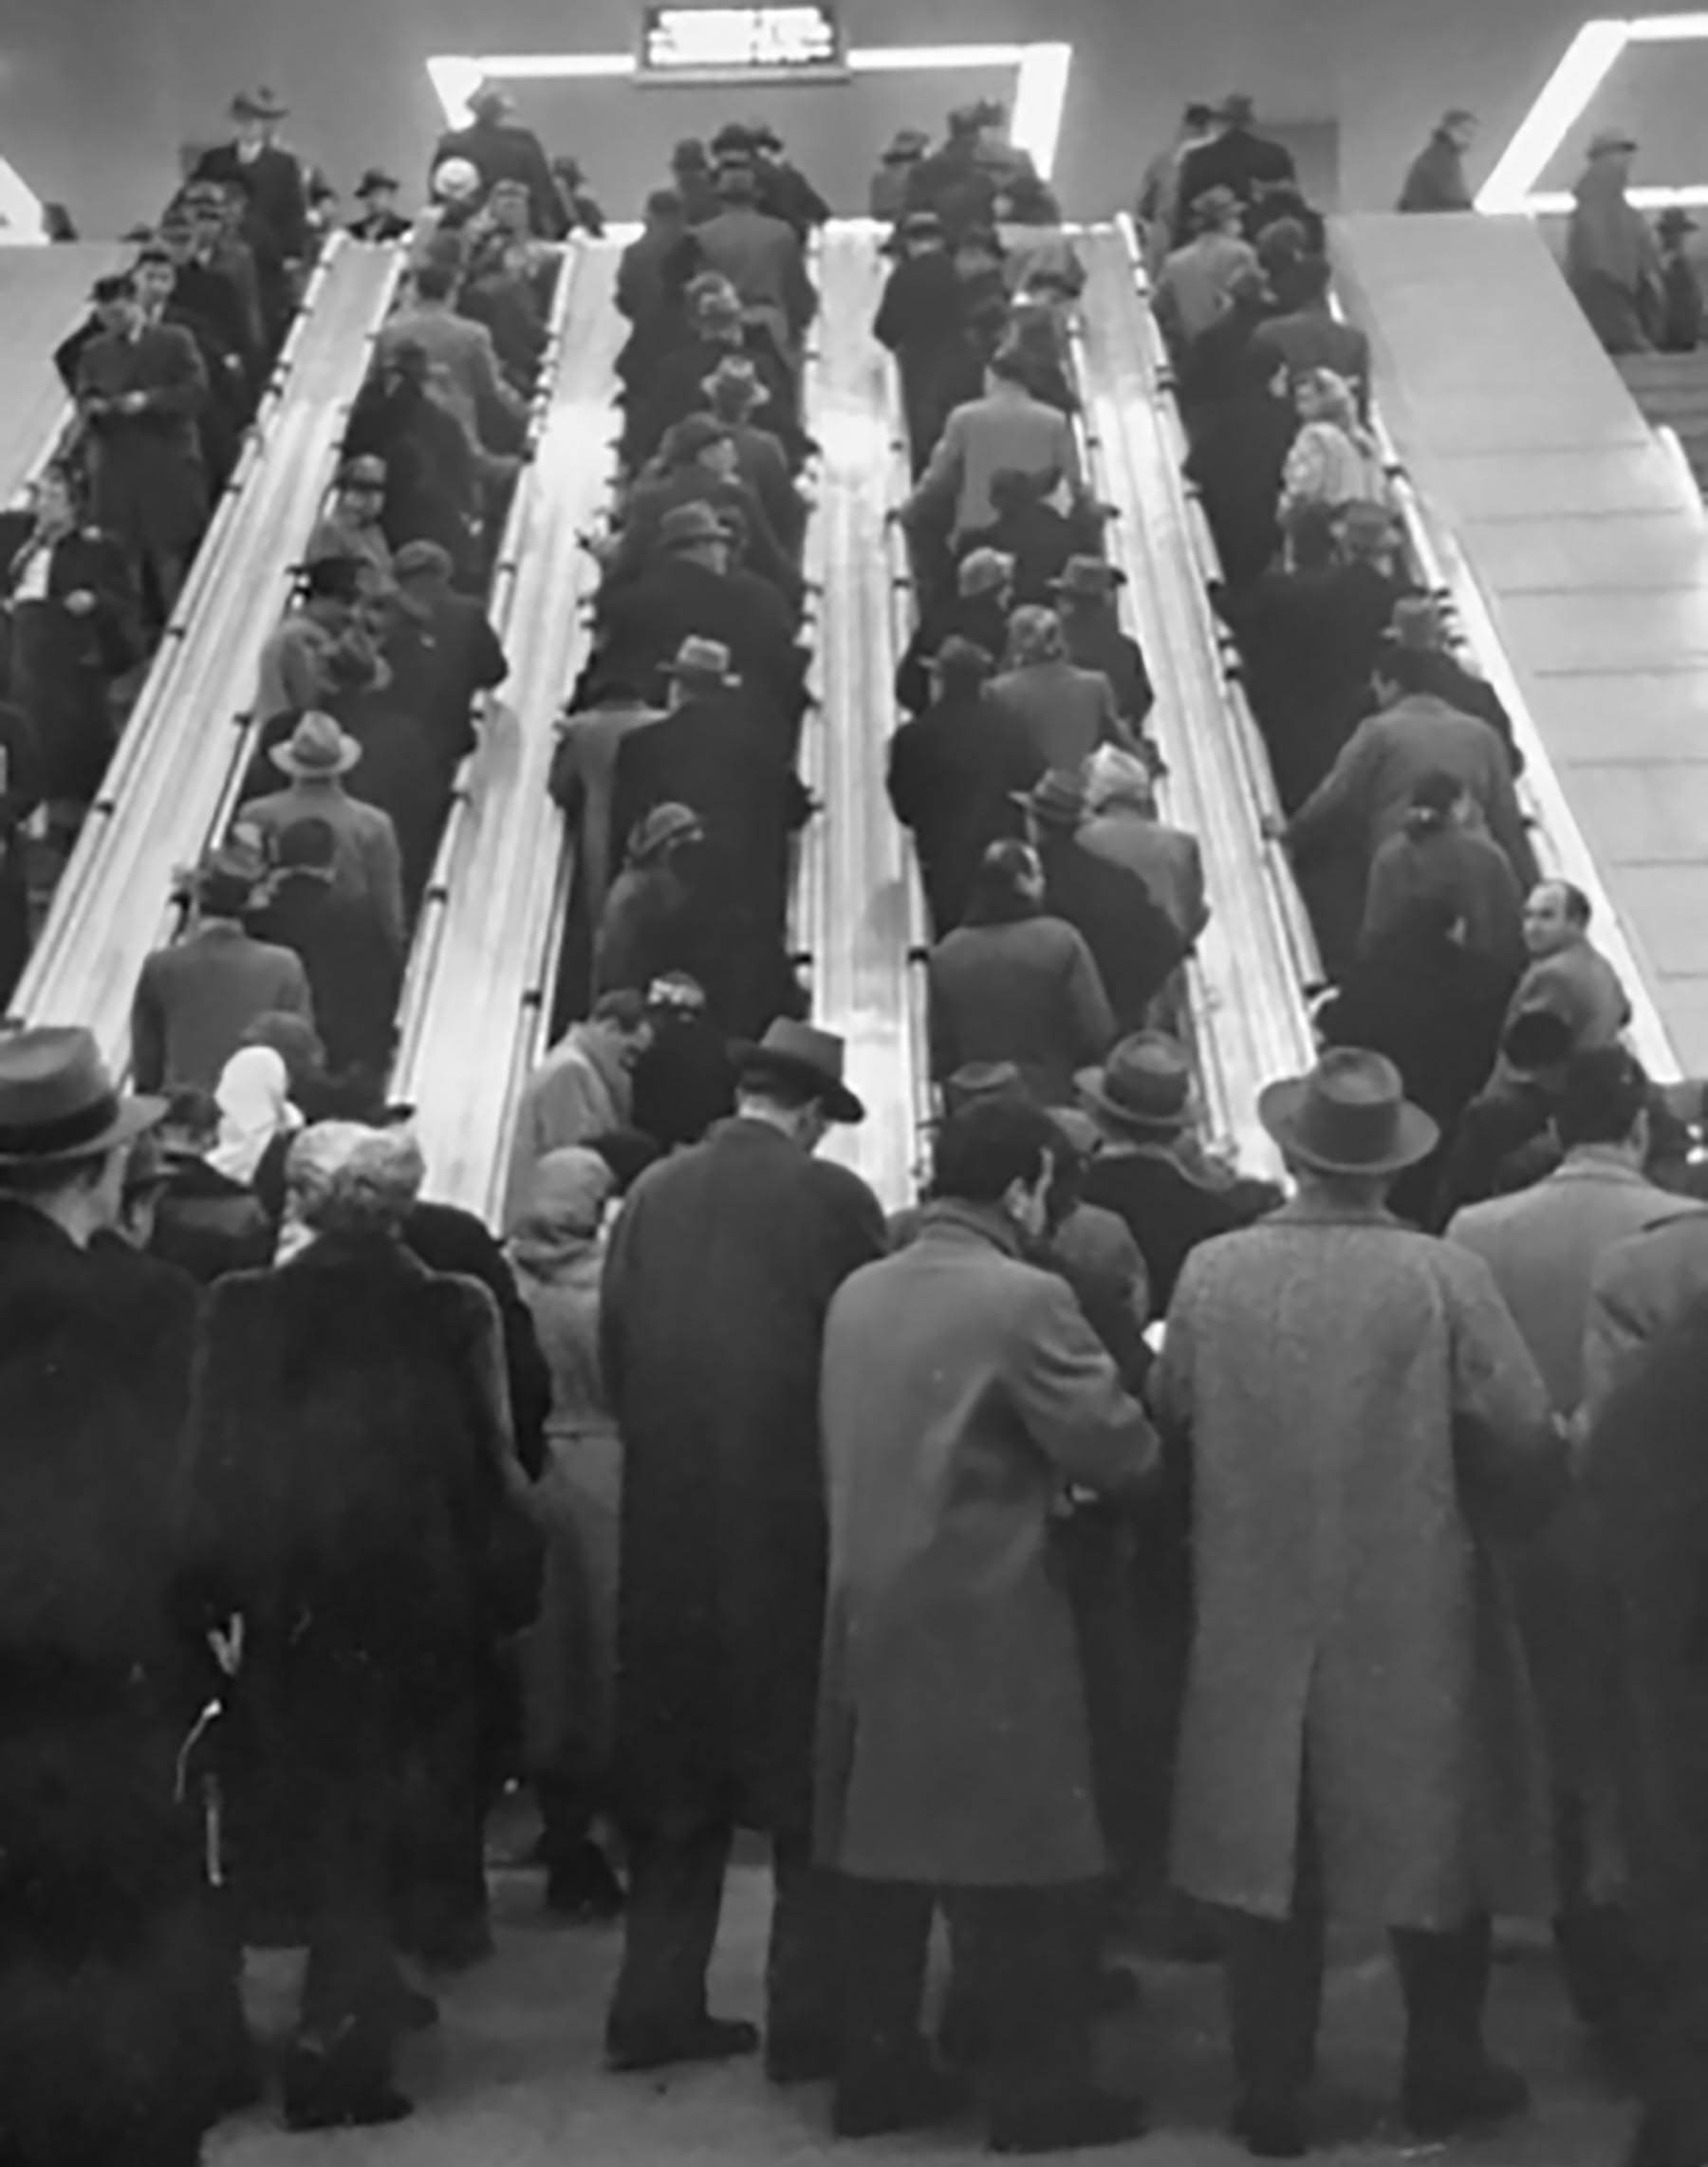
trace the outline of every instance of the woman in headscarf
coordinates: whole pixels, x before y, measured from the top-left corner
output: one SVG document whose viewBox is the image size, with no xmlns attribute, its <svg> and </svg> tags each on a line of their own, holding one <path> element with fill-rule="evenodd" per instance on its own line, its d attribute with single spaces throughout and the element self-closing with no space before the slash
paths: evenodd
<svg viewBox="0 0 1708 2167">
<path fill-rule="evenodd" d="M 1356 395 L 1346 380 L 1330 369 L 1319 368 L 1304 372 L 1295 385 L 1295 402 L 1302 426 L 1289 454 L 1283 475 L 1281 521 L 1288 533 L 1304 517 L 1316 510 L 1336 515 L 1354 503 L 1368 503 L 1392 511 L 1393 491 L 1374 437 L 1359 417 Z"/>
<path fill-rule="evenodd" d="M 600 1288 L 604 1258 L 601 1225 L 618 1185 L 608 1161 L 595 1150 L 577 1147 L 548 1153 L 534 1170 L 531 1191 L 506 1250 L 552 1375 L 553 1400 L 548 1426 L 548 1462 L 536 1494 L 548 1540 L 544 1601 L 526 1663 L 528 1756 L 543 1815 L 548 1910 L 565 1917 L 611 1917 L 622 1908 L 622 1890 L 589 1831 L 603 1802 L 612 1736 L 616 1660 L 617 1575 L 622 1449 L 600 1373 L 598 1351 Z"/>
<path fill-rule="evenodd" d="M 1574 191 L 1574 205 L 1568 230 L 1566 267 L 1568 280 L 1598 338 L 1610 354 L 1651 350 L 1649 327 L 1659 306 L 1662 276 L 1658 247 L 1646 221 L 1625 196 L 1636 142 L 1623 130 L 1603 130 L 1590 142 L 1587 167 Z"/>
<path fill-rule="evenodd" d="M 294 1869 L 309 1951 L 296 2034 L 285 2069 L 285 2120 L 295 2129 L 387 2122 L 410 2112 L 393 2079 L 399 2040 L 412 2014 L 387 1918 L 397 1851 L 406 1831 L 399 1781 L 453 1692 L 471 1691 L 483 1574 L 505 1505 L 527 1492 L 514 1458 L 498 1310 L 477 1283 L 428 1271 L 400 1239 L 424 1174 L 418 1147 L 405 1132 L 327 1122 L 304 1132 L 291 1149 L 287 1177 L 298 1242 L 288 1263 L 219 1281 L 201 1314 L 189 1429 L 187 1495 L 192 1554 L 210 1622 L 241 1621 L 245 1658 L 232 1693 L 246 1750 L 228 1773 L 228 1824 L 239 1893 L 283 1862 Z"/>
<path fill-rule="evenodd" d="M 284 1056 L 270 1045 L 254 1044 L 244 1047 L 232 1057 L 222 1071 L 214 1096 L 219 1117 L 218 1134 L 213 1148 L 205 1154 L 207 1164 L 228 1180 L 252 1189 L 263 1159 L 277 1139 L 294 1134 L 303 1124 L 303 1117 L 290 1101 L 290 1076 Z"/>
</svg>

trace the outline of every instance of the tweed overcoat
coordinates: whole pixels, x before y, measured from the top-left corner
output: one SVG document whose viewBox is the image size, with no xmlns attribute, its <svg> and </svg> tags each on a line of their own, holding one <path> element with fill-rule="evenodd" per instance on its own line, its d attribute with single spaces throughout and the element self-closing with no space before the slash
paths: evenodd
<svg viewBox="0 0 1708 2167">
<path fill-rule="evenodd" d="M 768 1123 L 737 1118 L 641 1176 L 612 1231 L 601 1299 L 601 1361 L 623 1446 L 618 1643 L 616 1780 L 624 1809 L 643 1823 L 673 1812 L 732 1813 L 746 1824 L 803 1833 L 808 1825 L 812 1744 L 825 1586 L 826 1527 L 818 1406 L 822 1334 L 831 1298 L 848 1273 L 884 1253 L 885 1229 L 876 1198 L 846 1169 L 811 1159 Z"/>
<path fill-rule="evenodd" d="M 816 1844 L 821 1862 L 861 1879 L 981 1887 L 1074 1884 L 1105 1870 L 1074 1612 L 1051 1529 L 1065 1484 L 1134 1494 L 1160 1471 L 1156 1435 L 1060 1276 L 1021 1260 L 1014 1238 L 993 1213 L 946 1202 L 927 1207 L 919 1238 L 894 1257 L 856 1275 L 835 1300 L 827 1329 L 822 1402 L 831 1534 L 830 1577 L 820 1716 Z"/>
<path fill-rule="evenodd" d="M 1564 1446 L 1533 1363 L 1481 1260 L 1378 1214 L 1338 1217 L 1302 1199 L 1256 1226 L 1204 1245 L 1188 1259 L 1171 1307 L 1156 1395 L 1166 1432 L 1191 1447 L 1196 1618 L 1180 1750 L 1173 1853 L 1175 1881 L 1194 1897 L 1277 1919 L 1291 1909 L 1302 1785 L 1314 1815 L 1330 1913 L 1389 1927 L 1451 1930 L 1478 1909 L 1527 1909 L 1544 1898 L 1539 1730 L 1517 1639 L 1478 1532 L 1479 1524 L 1521 1528 L 1546 1512 L 1565 1476 Z"/>
</svg>

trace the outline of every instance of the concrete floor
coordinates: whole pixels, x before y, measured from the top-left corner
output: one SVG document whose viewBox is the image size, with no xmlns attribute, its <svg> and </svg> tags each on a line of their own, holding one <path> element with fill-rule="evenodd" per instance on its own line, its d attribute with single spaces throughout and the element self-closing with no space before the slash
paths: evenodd
<svg viewBox="0 0 1708 2167">
<path fill-rule="evenodd" d="M 600 2035 L 621 1930 L 559 1929 L 541 1917 L 538 1876 L 507 1872 L 494 1881 L 500 1949 L 493 1961 L 440 1989 L 442 2026 L 409 2049 L 403 2080 L 419 2103 L 416 2118 L 393 2129 L 310 2139 L 285 2136 L 270 2108 L 217 2132 L 208 2146 L 209 2167 L 563 2167 L 566 2161 L 643 2167 L 796 2167 L 835 2158 L 940 2166 L 982 2158 L 976 2122 L 924 2139 L 832 2148 L 823 2091 L 772 2093 L 754 2064 L 649 2079 L 613 2079 L 601 2070 Z M 1145 2012 L 1109 2027 L 1106 2081 L 1148 2093 L 1157 2128 L 1142 2148 L 1147 2167 L 1234 2167 L 1247 2156 L 1220 2132 L 1229 2095 L 1219 1980 L 1214 1970 L 1144 1966 Z M 1453 2159 L 1530 2167 L 1619 2167 L 1630 2118 L 1585 2065 L 1540 1942 L 1500 1965 L 1491 2039 L 1497 2052 L 1527 2070 L 1539 2102 L 1533 2118 L 1497 2138 L 1451 2148 Z M 1326 2149 L 1350 2167 L 1424 2157 L 1428 2149 L 1404 2145 L 1388 2117 L 1398 2037 L 1397 2000 L 1385 1962 L 1374 1956 L 1338 1963 L 1331 1978 L 1325 2035 L 1321 2131 Z M 746 1868 L 733 1876 L 713 1997 L 720 2013 L 756 2015 L 768 1898 L 762 1875 Z M 264 2036 L 277 2039 L 288 2023 L 294 1969 L 289 1958 L 267 1957 L 251 1973 L 253 2016 Z"/>
</svg>

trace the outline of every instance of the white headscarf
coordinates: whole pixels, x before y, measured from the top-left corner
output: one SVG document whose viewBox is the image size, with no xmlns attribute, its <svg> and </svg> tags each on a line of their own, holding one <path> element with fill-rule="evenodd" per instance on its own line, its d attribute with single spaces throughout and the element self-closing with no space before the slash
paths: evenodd
<svg viewBox="0 0 1708 2167">
<path fill-rule="evenodd" d="M 302 1116 L 288 1100 L 289 1078 L 284 1058 L 271 1046 L 244 1047 L 226 1064 L 214 1096 L 221 1119 L 217 1139 L 206 1161 L 228 1179 L 251 1184 L 267 1149 L 280 1133 L 292 1133 L 302 1125 Z"/>
</svg>

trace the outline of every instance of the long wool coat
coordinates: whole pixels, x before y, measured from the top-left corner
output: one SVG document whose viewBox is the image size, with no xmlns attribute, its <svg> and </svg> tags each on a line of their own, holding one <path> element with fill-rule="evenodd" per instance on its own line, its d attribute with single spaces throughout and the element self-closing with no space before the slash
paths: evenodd
<svg viewBox="0 0 1708 2167">
<path fill-rule="evenodd" d="M 884 1253 L 885 1231 L 877 1199 L 846 1170 L 807 1158 L 772 1127 L 739 1118 L 648 1173 L 633 1192 L 612 1232 L 601 1305 L 602 1361 L 624 1446 L 619 1609 L 618 1787 L 626 1808 L 642 1821 L 671 1810 L 732 1810 L 752 1826 L 807 1827 L 826 1552 L 818 1407 L 822 1334 L 832 1296 L 850 1272 Z"/>
<path fill-rule="evenodd" d="M 1257 1226 L 1201 1247 L 1188 1261 L 1171 1307 L 1157 1395 L 1166 1430 L 1191 1444 L 1196 1618 L 1180 1755 L 1173 1854 L 1175 1880 L 1197 1898 L 1272 1918 L 1290 1911 L 1302 1784 L 1315 1818 L 1330 1912 L 1393 1927 L 1452 1929 L 1477 1908 L 1529 1908 L 1543 1898 L 1536 1862 L 1544 1856 L 1538 1729 L 1518 1643 L 1476 1531 L 1485 1515 L 1518 1528 L 1549 1507 L 1565 1467 L 1543 1383 L 1481 1261 L 1381 1215 L 1337 1217 L 1301 1199 Z"/>
<path fill-rule="evenodd" d="M 1160 1466 L 1154 1434 L 1061 1277 L 1025 1263 L 995 1215 L 944 1203 L 928 1208 L 919 1238 L 895 1257 L 858 1274 L 836 1299 L 826 1334 L 823 1406 L 831 1529 L 830 1586 L 820 1714 L 817 1849 L 822 1861 L 856 1878 L 982 1887 L 1070 1884 L 1105 1870 L 1074 1615 L 1052 1539 L 1052 1509 L 1068 1481 L 1100 1491 L 1137 1491 Z"/>
<path fill-rule="evenodd" d="M 196 424 L 209 394 L 206 374 L 194 339 L 182 326 L 165 324 L 146 327 L 134 342 L 102 334 L 85 348 L 79 363 L 79 399 L 116 399 L 136 391 L 145 394 L 150 403 L 140 416 L 101 412 L 91 417 L 92 508 L 97 523 L 136 551 L 180 552 L 198 537 L 207 516 L 207 491 Z"/>
</svg>

